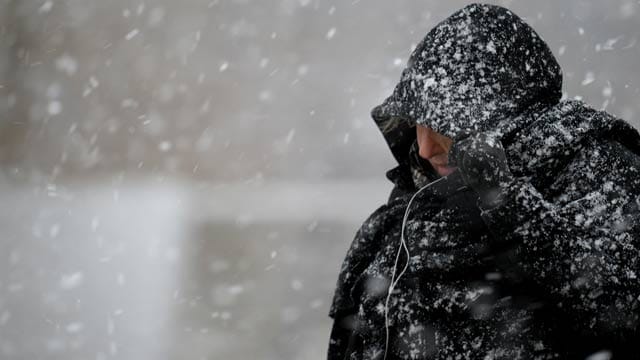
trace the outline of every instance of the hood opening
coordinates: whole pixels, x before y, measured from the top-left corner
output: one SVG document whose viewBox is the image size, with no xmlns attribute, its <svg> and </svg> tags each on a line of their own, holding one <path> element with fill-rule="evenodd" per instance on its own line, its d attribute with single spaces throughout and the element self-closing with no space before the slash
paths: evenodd
<svg viewBox="0 0 640 360">
<path fill-rule="evenodd" d="M 372 110 L 371 116 L 382 133 L 394 156 L 400 165 L 406 165 L 408 151 L 415 138 L 415 124 L 426 126 L 456 141 L 478 131 L 495 131 L 505 134 L 512 132 L 519 126 L 511 121 L 524 112 L 535 111 L 557 104 L 561 99 L 562 75 L 560 67 L 548 46 L 530 26 L 508 9 L 499 6 L 484 4 L 471 4 L 456 12 L 434 27 L 413 51 L 391 96 Z"/>
</svg>

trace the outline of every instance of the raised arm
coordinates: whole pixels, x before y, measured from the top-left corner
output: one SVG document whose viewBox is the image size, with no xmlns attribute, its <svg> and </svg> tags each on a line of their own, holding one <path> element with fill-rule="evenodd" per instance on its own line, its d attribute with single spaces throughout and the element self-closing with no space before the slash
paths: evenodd
<svg viewBox="0 0 640 360">
<path fill-rule="evenodd" d="M 561 201 L 548 200 L 524 178 L 509 178 L 509 174 L 501 174 L 497 191 L 489 192 L 493 195 L 481 195 L 481 215 L 496 241 L 510 245 L 515 256 L 513 264 L 522 274 L 545 290 L 547 297 L 551 299 L 574 320 L 575 329 L 596 336 L 606 336 L 620 341 L 638 327 L 640 292 L 640 158 L 616 142 L 602 142 L 587 154 L 579 155 L 564 171 L 577 177 L 567 180 L 567 192 L 577 191 L 583 195 L 576 198 L 570 195 Z M 471 184 L 484 192 L 492 186 L 475 184 Z M 489 179 L 489 171 L 483 179 Z"/>
</svg>

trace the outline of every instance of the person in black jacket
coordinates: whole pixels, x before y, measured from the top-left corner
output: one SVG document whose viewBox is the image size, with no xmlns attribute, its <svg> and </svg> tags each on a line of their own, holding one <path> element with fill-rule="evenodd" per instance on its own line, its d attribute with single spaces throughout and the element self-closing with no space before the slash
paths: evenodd
<svg viewBox="0 0 640 360">
<path fill-rule="evenodd" d="M 399 165 L 386 174 L 395 185 L 386 204 L 378 208 L 358 230 L 342 265 L 329 315 L 334 319 L 327 359 L 639 359 L 640 267 L 640 133 L 625 121 L 575 100 L 561 100 L 562 75 L 558 63 L 543 40 L 520 17 L 497 5 L 472 4 L 454 13 L 430 31 L 412 53 L 393 94 L 371 112 Z M 428 149 L 437 140 L 439 152 Z"/>
</svg>

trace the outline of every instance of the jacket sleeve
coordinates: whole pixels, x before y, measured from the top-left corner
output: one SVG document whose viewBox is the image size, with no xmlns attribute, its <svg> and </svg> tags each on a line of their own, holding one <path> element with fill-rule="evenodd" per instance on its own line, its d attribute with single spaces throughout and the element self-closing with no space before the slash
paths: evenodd
<svg viewBox="0 0 640 360">
<path fill-rule="evenodd" d="M 640 158 L 616 142 L 604 142 L 574 159 L 565 169 L 565 195 L 549 201 L 525 178 L 516 178 L 501 195 L 498 205 L 482 211 L 481 215 L 496 241 L 512 246 L 513 264 L 528 279 L 538 285 L 554 303 L 575 321 L 575 328 L 591 335 L 622 339 L 638 327 L 640 291 L 640 260 Z M 581 188 L 579 196 L 570 196 Z"/>
</svg>

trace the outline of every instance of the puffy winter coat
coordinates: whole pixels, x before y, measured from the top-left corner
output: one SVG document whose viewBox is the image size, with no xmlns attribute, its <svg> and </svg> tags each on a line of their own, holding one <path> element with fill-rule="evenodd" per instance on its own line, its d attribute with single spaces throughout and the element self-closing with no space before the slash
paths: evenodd
<svg viewBox="0 0 640 360">
<path fill-rule="evenodd" d="M 508 10 L 497 6 L 473 4 L 460 10 L 435 27 L 415 49 L 393 94 L 371 113 L 399 164 L 386 175 L 395 185 L 387 203 L 376 210 L 359 229 L 344 260 L 329 315 L 335 319 L 328 348 L 328 359 L 397 359 L 588 359 L 640 359 L 640 334 L 640 135 L 629 123 L 577 101 L 560 101 L 562 82 L 560 68 L 546 45 L 528 25 Z M 414 197 L 404 228 L 404 244 L 400 238 L 409 200 L 423 184 L 439 178 L 433 168 L 416 156 L 415 123 L 425 125 L 455 140 L 482 130 L 499 133 L 514 180 L 505 191 L 500 204 L 490 209 L 479 209 L 476 195 L 469 189 L 456 186 L 449 193 L 425 192 Z M 391 278 L 398 280 L 389 294 Z"/>
</svg>

